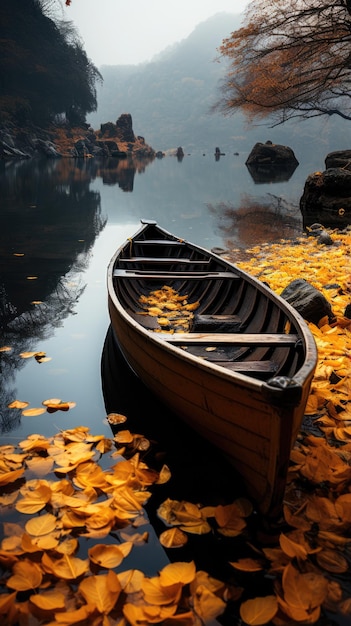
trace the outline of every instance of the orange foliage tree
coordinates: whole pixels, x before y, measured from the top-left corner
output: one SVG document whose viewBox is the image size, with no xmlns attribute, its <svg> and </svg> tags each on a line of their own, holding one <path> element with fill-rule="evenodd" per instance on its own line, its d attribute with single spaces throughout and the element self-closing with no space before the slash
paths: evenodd
<svg viewBox="0 0 351 626">
<path fill-rule="evenodd" d="M 227 114 L 241 108 L 250 120 L 272 116 L 274 124 L 280 124 L 291 118 L 307 118 L 324 115 L 337 115 L 347 120 L 351 118 L 351 0 L 297 0 L 291 3 L 284 0 L 252 0 L 247 9 L 242 27 L 224 40 L 219 50 L 222 57 L 229 59 L 230 64 L 221 88 L 222 97 L 215 108 Z"/>
</svg>

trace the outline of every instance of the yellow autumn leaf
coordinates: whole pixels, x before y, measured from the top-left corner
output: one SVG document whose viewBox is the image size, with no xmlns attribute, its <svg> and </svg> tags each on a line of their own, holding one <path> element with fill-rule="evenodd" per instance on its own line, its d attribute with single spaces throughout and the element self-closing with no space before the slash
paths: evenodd
<svg viewBox="0 0 351 626">
<path fill-rule="evenodd" d="M 49 501 L 51 497 L 51 492 L 50 487 L 44 484 L 39 484 L 35 490 L 26 490 L 22 499 L 18 500 L 15 506 L 17 511 L 27 514 L 33 514 L 38 512 L 44 508 Z"/>
<path fill-rule="evenodd" d="M 43 576 L 39 565 L 27 559 L 24 559 L 14 564 L 12 571 L 12 575 L 6 581 L 7 586 L 18 591 L 26 591 L 38 588 L 42 581 Z"/>
<path fill-rule="evenodd" d="M 63 401 L 61 399 L 57 398 L 51 398 L 46 400 L 45 400 L 41 403 L 45 406 L 54 406 L 59 404 Z"/>
<path fill-rule="evenodd" d="M 34 407 L 32 408 L 25 409 L 22 411 L 22 415 L 31 417 L 32 416 L 37 416 L 42 414 L 46 412 L 46 409 L 42 407 Z"/>
<path fill-rule="evenodd" d="M 15 592 L 8 594 L 1 594 L 0 597 L 0 615 L 3 615 L 8 616 L 10 613 L 10 611 L 14 604 L 16 596 L 16 590 Z"/>
<path fill-rule="evenodd" d="M 54 460 L 49 457 L 45 458 L 41 457 L 33 457 L 30 459 L 26 459 L 26 465 L 29 470 L 38 476 L 45 476 L 49 474 L 52 470 L 54 465 Z"/>
<path fill-rule="evenodd" d="M 114 438 L 116 442 L 121 443 L 119 444 L 130 443 L 133 441 L 134 437 L 130 431 L 128 430 L 122 430 L 117 433 L 116 433 Z"/>
<path fill-rule="evenodd" d="M 187 535 L 183 531 L 178 528 L 171 528 L 161 533 L 159 538 L 161 545 L 167 548 L 178 548 L 183 547 L 187 543 L 188 539 Z"/>
<path fill-rule="evenodd" d="M 141 588 L 145 602 L 152 606 L 156 606 L 177 605 L 180 599 L 183 586 L 181 582 L 176 583 L 169 585 L 162 585 L 159 577 L 145 578 L 142 580 Z"/>
<path fill-rule="evenodd" d="M 85 574 L 89 571 L 89 559 L 83 560 L 69 555 L 65 555 L 59 559 L 53 559 L 46 553 L 44 553 L 41 563 L 44 570 L 48 573 L 54 575 L 57 579 L 74 580 Z"/>
<path fill-rule="evenodd" d="M 158 485 L 167 483 L 170 480 L 171 476 L 171 472 L 169 468 L 166 464 L 164 464 L 161 469 L 159 473 L 158 478 L 155 484 L 159 484 Z"/>
<path fill-rule="evenodd" d="M 224 612 L 226 607 L 226 603 L 214 593 L 204 585 L 200 585 L 196 588 L 196 592 L 194 595 L 194 607 L 196 614 L 202 618 L 204 624 L 211 622 Z"/>
<path fill-rule="evenodd" d="M 56 552 L 63 555 L 63 554 L 72 555 L 77 551 L 79 547 L 79 543 L 77 538 L 73 537 L 66 537 L 64 540 L 59 543 L 58 544 L 55 548 Z"/>
<path fill-rule="evenodd" d="M 188 584 L 194 579 L 196 572 L 195 562 L 191 561 L 189 562 L 181 562 L 171 563 L 165 566 L 160 572 L 160 582 L 162 586 L 169 586 L 181 582 L 184 586 L 184 584 Z"/>
<path fill-rule="evenodd" d="M 13 401 L 7 405 L 9 409 L 10 408 L 22 409 L 28 406 L 29 404 L 28 402 L 17 400 L 15 400 Z"/>
<path fill-rule="evenodd" d="M 278 609 L 278 605 L 276 597 L 272 595 L 263 597 L 259 597 L 245 601 L 240 606 L 240 615 L 245 624 L 248 624 L 252 626 L 258 626 L 269 623 L 273 619 L 276 614 Z"/>
<path fill-rule="evenodd" d="M 144 573 L 142 571 L 135 569 L 130 569 L 132 570 L 127 570 L 117 573 L 117 576 L 120 582 L 121 587 L 126 594 L 132 594 L 140 591 L 141 589 L 142 583 L 145 577 Z"/>
<path fill-rule="evenodd" d="M 174 617 L 174 623 L 180 626 L 185 623 L 182 620 L 183 615 L 175 616 L 177 605 L 163 606 L 146 606 L 148 605 L 137 606 L 127 601 L 123 606 L 123 614 L 129 624 L 139 624 L 144 626 L 152 624 L 159 624 L 166 623 Z M 193 623 L 193 619 L 189 622 L 189 614 L 186 623 L 185 621 L 186 626 L 191 626 Z"/>
<path fill-rule="evenodd" d="M 13 349 L 9 346 L 1 346 L 0 348 L 0 352 L 8 352 L 12 350 Z"/>
<path fill-rule="evenodd" d="M 66 599 L 64 594 L 56 590 L 50 591 L 41 591 L 40 593 L 30 596 L 30 602 L 40 609 L 44 611 L 56 611 L 60 610 L 65 609 L 65 603 Z"/>
<path fill-rule="evenodd" d="M 95 608 L 88 605 L 82 605 L 79 609 L 70 611 L 60 612 L 55 613 L 55 622 L 62 625 L 71 626 L 75 624 L 79 624 L 80 626 L 83 624 L 89 624 L 91 621 L 91 615 L 95 612 Z"/>
<path fill-rule="evenodd" d="M 109 413 L 106 417 L 107 420 L 109 424 L 114 425 L 118 425 L 126 422 L 127 421 L 127 417 L 124 415 L 117 413 Z"/>
<path fill-rule="evenodd" d="M 119 546 L 113 544 L 109 545 L 101 544 L 97 544 L 88 550 L 89 557 L 92 562 L 101 567 L 108 569 L 112 569 L 119 566 L 125 557 L 126 556 L 125 551 L 122 551 Z M 133 542 L 128 542 L 128 554 L 133 546 Z"/>
<path fill-rule="evenodd" d="M 251 572 L 255 572 L 262 571 L 263 567 L 262 563 L 259 561 L 255 559 L 249 558 L 241 558 L 243 559 L 238 559 L 238 561 L 230 562 L 230 565 L 236 569 L 242 571 Z"/>
<path fill-rule="evenodd" d="M 30 535 L 37 537 L 48 534 L 54 531 L 56 527 L 57 523 L 57 519 L 54 515 L 50 513 L 46 513 L 46 514 L 33 518 L 27 521 L 25 527 L 26 532 Z"/>
<path fill-rule="evenodd" d="M 118 577 L 114 572 L 110 571 L 107 575 L 89 576 L 82 581 L 79 586 L 79 590 L 88 604 L 93 606 L 101 613 L 108 614 L 114 607 L 117 601 L 121 591 L 121 586 Z"/>
<path fill-rule="evenodd" d="M 17 469 L 12 471 L 0 473 L 0 486 L 4 486 L 15 481 L 20 478 L 23 474 L 24 472 L 24 468 L 20 468 L 22 469 Z"/>
</svg>

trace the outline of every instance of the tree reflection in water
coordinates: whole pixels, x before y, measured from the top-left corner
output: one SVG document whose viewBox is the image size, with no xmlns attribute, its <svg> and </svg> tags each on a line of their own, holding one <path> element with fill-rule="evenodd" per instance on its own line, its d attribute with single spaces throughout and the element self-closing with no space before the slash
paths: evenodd
<svg viewBox="0 0 351 626">
<path fill-rule="evenodd" d="M 236 248 L 239 241 L 242 251 L 246 248 L 263 243 L 275 241 L 279 238 L 286 239 L 293 239 L 302 234 L 302 218 L 298 208 L 286 202 L 283 198 L 267 193 L 265 200 L 259 200 L 248 194 L 242 194 L 239 207 L 225 201 L 214 205 L 208 205 L 209 211 L 217 217 L 219 230 L 223 233 L 228 249 Z"/>
<path fill-rule="evenodd" d="M 12 388 L 16 370 L 22 367 L 25 362 L 18 356 L 22 352 L 31 350 L 33 345 L 49 337 L 68 315 L 72 314 L 75 305 L 85 289 L 81 276 L 88 264 L 91 250 L 97 236 L 105 226 L 106 221 L 101 215 L 100 194 L 89 189 L 91 177 L 86 175 L 79 162 L 75 168 L 65 160 L 46 162 L 35 162 L 23 161 L 6 164 L 6 170 L 0 174 L 0 183 L 2 190 L 2 210 L 0 216 L 0 311 L 1 345 L 11 347 L 10 351 L 1 352 L 1 377 L 0 390 L 2 410 L 0 429 L 4 432 L 11 430 L 19 420 L 19 411 L 6 409 L 7 403 L 15 397 Z M 65 170 L 69 164 L 69 175 Z"/>
</svg>

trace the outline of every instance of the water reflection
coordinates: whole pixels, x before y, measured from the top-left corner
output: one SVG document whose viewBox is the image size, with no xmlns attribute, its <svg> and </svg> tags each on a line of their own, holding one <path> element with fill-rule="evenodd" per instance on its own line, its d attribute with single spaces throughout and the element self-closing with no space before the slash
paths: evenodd
<svg viewBox="0 0 351 626">
<path fill-rule="evenodd" d="M 259 198 L 246 194 L 242 194 L 240 203 L 236 205 L 228 202 L 223 202 L 213 205 L 209 205 L 209 210 L 218 217 L 220 229 L 226 242 L 226 247 L 230 249 L 238 247 L 242 249 L 247 248 L 264 243 L 276 241 L 280 238 L 287 239 L 293 239 L 301 234 L 302 220 L 298 207 L 288 202 L 282 197 L 267 193 L 265 197 Z"/>
<path fill-rule="evenodd" d="M 267 164 L 245 164 L 252 178 L 256 184 L 274 183 L 281 182 L 285 182 L 289 181 L 298 166 L 298 163 L 293 163 L 286 166 L 279 165 L 279 166 Z"/>
<path fill-rule="evenodd" d="M 168 498 L 180 501 L 199 502 L 203 505 L 224 505 L 232 502 L 238 497 L 245 495 L 241 480 L 220 452 L 203 439 L 178 418 L 151 393 L 134 374 L 125 361 L 118 347 L 113 331 L 110 326 L 106 335 L 101 362 L 102 385 L 107 413 L 116 412 L 127 416 L 127 422 L 121 425 L 120 429 L 128 428 L 131 432 L 141 434 L 150 441 L 150 449 L 137 452 L 148 466 L 160 470 L 165 463 L 171 470 L 171 478 L 167 483 L 158 485 L 152 491 L 152 496 L 145 507 L 152 526 L 158 536 L 165 530 L 165 526 L 157 514 L 158 507 Z M 232 541 L 227 543 L 224 538 L 213 533 L 196 536 L 189 534 L 187 544 L 180 549 L 167 551 L 168 559 L 179 561 L 195 559 L 199 569 L 203 569 L 213 576 L 220 578 L 227 574 L 229 549 L 238 554 L 242 548 Z M 119 428 L 112 426 L 113 433 Z M 155 561 L 159 556 L 155 552 Z"/>
</svg>

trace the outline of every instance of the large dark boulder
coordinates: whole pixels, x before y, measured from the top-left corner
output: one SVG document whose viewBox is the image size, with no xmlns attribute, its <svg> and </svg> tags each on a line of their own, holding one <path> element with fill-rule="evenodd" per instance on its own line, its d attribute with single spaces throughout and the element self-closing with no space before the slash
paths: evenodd
<svg viewBox="0 0 351 626">
<path fill-rule="evenodd" d="M 305 227 L 317 221 L 329 227 L 345 226 L 345 224 L 351 223 L 351 170 L 339 168 L 330 168 L 322 172 L 316 172 L 308 176 L 304 188 L 303 194 L 300 200 L 300 208 L 303 218 Z"/>
<path fill-rule="evenodd" d="M 326 169 L 335 168 L 342 168 L 351 171 L 351 150 L 344 150 L 342 151 L 338 151 L 332 152 L 327 155 L 325 159 L 325 163 Z"/>
<path fill-rule="evenodd" d="M 307 281 L 303 279 L 297 279 L 288 284 L 281 294 L 281 296 L 297 310 L 304 319 L 317 325 L 321 318 L 327 316 L 330 322 L 334 317 L 330 303 L 328 301 L 321 292 Z"/>
<path fill-rule="evenodd" d="M 270 165 L 287 167 L 289 165 L 293 165 L 297 166 L 298 162 L 293 151 L 290 147 L 273 143 L 268 140 L 265 144 L 257 142 L 252 149 L 246 161 L 246 165 Z"/>
</svg>

